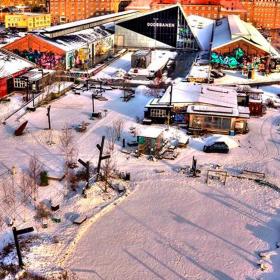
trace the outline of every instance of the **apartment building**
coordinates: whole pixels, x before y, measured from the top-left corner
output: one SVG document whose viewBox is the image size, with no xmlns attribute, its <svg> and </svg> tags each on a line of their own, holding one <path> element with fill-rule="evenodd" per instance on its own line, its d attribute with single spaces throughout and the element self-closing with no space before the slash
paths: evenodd
<svg viewBox="0 0 280 280">
<path fill-rule="evenodd" d="M 139 8 L 143 5 L 143 9 L 156 9 L 163 8 L 167 5 L 172 5 L 178 3 L 180 3 L 186 15 L 198 15 L 214 19 L 218 19 L 230 15 L 239 15 L 241 19 L 253 23 L 257 27 L 267 29 L 280 29 L 280 0 L 133 0 L 127 9 Z"/>
<path fill-rule="evenodd" d="M 49 0 L 49 10 L 52 16 L 53 24 L 65 23 L 85 19 L 94 16 L 103 15 L 118 12 L 120 0 Z"/>
<path fill-rule="evenodd" d="M 46 0 L 2 0 L 1 2 L 1 6 L 7 7 L 8 6 L 45 6 L 46 2 Z"/>
</svg>

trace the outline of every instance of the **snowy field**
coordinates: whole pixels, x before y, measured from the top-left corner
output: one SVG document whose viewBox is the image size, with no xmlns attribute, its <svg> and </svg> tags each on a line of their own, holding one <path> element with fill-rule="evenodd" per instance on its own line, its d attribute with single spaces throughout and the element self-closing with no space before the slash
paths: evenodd
<svg viewBox="0 0 280 280">
<path fill-rule="evenodd" d="M 247 76 L 242 75 L 241 71 L 231 70 L 224 70 L 224 73 L 227 75 L 221 78 L 217 79 L 216 78 L 214 83 L 218 85 L 229 84 L 237 84 L 248 83 L 248 84 L 256 82 L 266 82 L 271 81 L 271 82 L 275 81 L 279 82 L 280 78 L 280 73 L 274 73 L 270 74 L 267 76 L 261 74 L 257 72 L 256 71 L 255 78 L 253 79 L 248 79 Z"/>
<path fill-rule="evenodd" d="M 256 279 L 277 280 L 280 272 L 280 256 L 276 244 L 280 239 L 279 200 L 279 192 L 259 185 L 249 180 L 242 180 L 231 177 L 225 186 L 214 182 L 208 185 L 205 184 L 207 170 L 217 163 L 232 174 L 242 169 L 248 169 L 266 173 L 266 179 L 280 186 L 279 171 L 280 160 L 279 140 L 279 127 L 280 119 L 278 111 L 269 111 L 267 115 L 260 119 L 251 119 L 250 124 L 250 134 L 235 137 L 240 147 L 231 150 L 229 155 L 216 155 L 207 156 L 199 150 L 201 139 L 193 139 L 190 143 L 190 147 L 183 151 L 174 162 L 166 161 L 151 163 L 147 160 L 144 166 L 139 160 L 130 159 L 126 166 L 132 173 L 133 180 L 137 185 L 135 192 L 126 200 L 112 211 L 99 220 L 83 235 L 68 262 L 69 267 L 83 279 L 218 279 L 222 280 L 239 279 Z M 174 168 L 190 165 L 193 154 L 197 157 L 202 173 L 200 178 L 192 179 L 174 172 Z M 267 270 L 263 273 L 258 266 L 259 261 L 266 264 Z M 266 252 L 267 259 L 260 261 L 258 252 Z M 157 174 L 155 170 L 165 170 L 163 174 Z"/>
<path fill-rule="evenodd" d="M 131 58 L 132 52 L 129 52 L 127 53 L 119 59 L 112 63 L 103 70 L 94 76 L 94 78 L 101 79 L 110 79 L 115 76 L 116 78 L 118 74 L 118 72 L 123 72 L 127 73 L 130 70 L 131 66 Z"/>
<path fill-rule="evenodd" d="M 246 169 L 266 173 L 266 181 L 280 187 L 280 116 L 278 110 L 269 109 L 266 115 L 260 118 L 251 118 L 249 122 L 250 133 L 229 138 L 231 145 L 230 153 L 226 155 L 216 154 L 209 155 L 202 152 L 203 144 L 208 142 L 210 138 L 192 138 L 187 148 L 180 148 L 178 157 L 174 160 L 149 161 L 145 155 L 138 158 L 121 152 L 121 143 L 117 141 L 114 156 L 118 169 L 131 172 L 131 192 L 126 199 L 116 200 L 114 195 L 106 196 L 97 188 L 92 187 L 87 200 L 78 195 L 72 196 L 61 203 L 61 224 L 51 223 L 49 229 L 42 229 L 40 225 L 36 225 L 37 232 L 45 236 L 45 242 L 32 248 L 25 256 L 27 267 L 33 270 L 47 272 L 59 267 L 70 269 L 82 279 L 131 280 L 148 279 L 245 280 L 279 280 L 280 270 L 280 249 L 276 249 L 276 243 L 280 241 L 280 224 L 279 213 L 280 201 L 279 192 L 266 186 L 262 186 L 251 180 L 237 178 L 242 170 Z M 95 112 L 102 112 L 102 119 L 91 120 L 92 107 L 90 91 L 75 95 L 70 92 L 63 97 L 51 103 L 51 113 L 52 131 L 45 130 L 48 126 L 45 107 L 40 107 L 34 112 L 25 114 L 18 122 L 15 118 L 10 119 L 5 126 L 0 125 L 0 171 L 16 166 L 17 176 L 27 168 L 30 157 L 35 153 L 46 170 L 53 176 L 61 176 L 63 172 L 63 157 L 59 148 L 59 138 L 65 125 L 73 129 L 83 122 L 87 123 L 87 130 L 83 134 L 73 130 L 78 157 L 96 166 L 98 155 L 97 145 L 116 119 L 124 119 L 124 130 L 122 135 L 127 141 L 135 139 L 129 131 L 133 127 L 138 132 L 144 127 L 136 121 L 136 117 L 143 118 L 144 107 L 150 98 L 143 87 L 136 89 L 136 96 L 128 102 L 122 102 L 122 90 L 105 91 L 104 96 L 107 100 L 95 100 Z M 39 201 L 44 199 L 65 198 L 65 191 L 63 182 L 52 181 L 49 187 L 39 187 Z M 118 69 L 129 70 L 131 53 L 125 56 L 100 72 L 100 77 L 113 74 Z M 230 173 L 226 186 L 216 180 L 205 183 L 207 170 L 217 167 Z M 197 158 L 201 173 L 199 178 L 191 178 L 179 171 L 191 165 L 193 155 Z M 17 211 L 15 225 L 21 227 L 33 222 L 31 209 L 27 210 L 25 219 L 21 212 L 25 210 L 21 205 Z M 68 217 L 76 213 L 82 213 L 94 217 L 79 227 L 72 224 Z M 24 120 L 28 120 L 27 132 L 21 137 L 13 136 L 14 131 Z M 49 239 L 58 235 L 59 243 L 54 245 Z M 260 271 L 259 261 L 268 268 L 264 271 Z M 266 259 L 260 259 L 258 252 L 265 252 Z M 10 228 L 5 228 L 1 235 L 2 239 L 5 232 L 11 232 Z M 264 89 L 268 92 L 274 92 L 274 87 Z M 106 204 L 105 210 L 97 213 Z M 167 126 L 159 126 L 165 130 Z M 6 241 L 11 237 L 6 235 Z"/>
</svg>

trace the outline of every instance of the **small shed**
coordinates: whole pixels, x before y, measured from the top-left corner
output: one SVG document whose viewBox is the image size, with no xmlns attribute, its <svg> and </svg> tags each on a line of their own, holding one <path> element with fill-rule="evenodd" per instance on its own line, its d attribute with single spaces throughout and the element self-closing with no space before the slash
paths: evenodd
<svg viewBox="0 0 280 280">
<path fill-rule="evenodd" d="M 150 50 L 139 50 L 135 52 L 134 52 L 131 57 L 131 67 L 134 68 L 143 68 L 145 69 L 150 65 L 152 57 L 152 51 Z"/>
<path fill-rule="evenodd" d="M 141 130 L 141 131 L 137 136 L 138 149 L 138 153 L 141 154 L 155 155 L 160 151 L 163 146 L 164 142 L 163 139 L 163 135 L 164 129 L 156 127 L 148 127 L 148 128 Z"/>
</svg>

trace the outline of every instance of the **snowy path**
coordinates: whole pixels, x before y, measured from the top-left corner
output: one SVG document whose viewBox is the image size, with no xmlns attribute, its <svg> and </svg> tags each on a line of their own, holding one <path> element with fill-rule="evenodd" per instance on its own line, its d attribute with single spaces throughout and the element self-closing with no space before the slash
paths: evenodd
<svg viewBox="0 0 280 280">
<path fill-rule="evenodd" d="M 199 148 L 201 144 L 200 139 L 193 139 L 187 149 L 181 149 L 178 158 L 173 161 L 164 160 L 156 162 L 148 161 L 144 156 L 138 159 L 119 153 L 121 142 L 116 145 L 116 158 L 119 169 L 131 171 L 132 181 L 138 184 L 134 193 L 110 212 L 93 224 L 83 233 L 69 266 L 85 279 L 167 279 L 189 279 L 252 280 L 260 275 L 260 270 L 256 267 L 257 251 L 274 248 L 276 242 L 280 240 L 280 223 L 275 216 L 280 206 L 279 194 L 271 189 L 258 186 L 249 181 L 239 181 L 230 179 L 227 186 L 206 186 L 204 182 L 205 178 L 203 173 L 201 178 L 194 181 L 174 172 L 174 167 L 190 165 L 193 154 L 198 160 L 198 165 L 205 173 L 211 163 L 220 164 L 229 171 L 243 168 L 266 172 L 268 180 L 280 185 L 279 171 L 280 165 L 280 156 L 279 111 L 270 110 L 261 118 L 251 118 L 249 124 L 250 134 L 236 136 L 235 139 L 240 141 L 240 147 L 231 150 L 228 155 L 215 154 L 206 156 Z M 0 161 L 9 168 L 14 164 L 21 168 L 26 168 L 31 154 L 36 153 L 48 170 L 54 172 L 63 168 L 62 157 L 59 147 L 59 136 L 64 125 L 74 126 L 84 121 L 89 123 L 87 133 L 74 133 L 80 158 L 96 163 L 97 155 L 96 145 L 115 120 L 121 118 L 125 121 L 124 136 L 128 139 L 130 126 L 141 127 L 135 121 L 136 116 L 143 116 L 143 109 L 149 97 L 138 94 L 129 103 L 121 102 L 121 91 L 113 90 L 103 94 L 108 100 L 104 102 L 96 101 L 96 111 L 103 112 L 107 109 L 107 115 L 99 120 L 89 121 L 92 108 L 90 91 L 79 96 L 70 93 L 52 103 L 51 113 L 54 145 L 50 146 L 46 143 L 50 136 L 48 131 L 43 129 L 47 127 L 46 108 L 39 108 L 33 113 L 26 114 L 22 120 L 29 120 L 28 133 L 21 137 L 11 136 L 19 122 L 8 122 L 6 126 L 0 126 Z M 280 266 L 271 266 L 269 260 L 269 269 L 264 279 L 278 279 L 269 277 L 273 269 L 278 273 Z M 155 174 L 156 169 L 166 170 L 163 174 Z M 279 261 L 276 257 L 271 259 L 274 264 Z"/>
<path fill-rule="evenodd" d="M 273 203 L 267 203 L 268 198 L 275 199 L 279 194 L 270 192 L 264 195 L 260 188 L 254 185 L 231 187 L 237 182 L 231 181 L 232 186 L 226 188 L 219 186 L 206 187 L 203 183 L 177 175 L 176 179 L 163 175 L 150 174 L 146 181 L 141 181 L 134 194 L 93 225 L 80 241 L 73 256 L 69 262 L 69 266 L 83 279 L 136 279 L 218 279 L 222 280 L 239 279 L 255 279 L 259 272 L 255 265 L 257 258 L 256 251 L 263 249 L 263 238 L 277 240 L 279 236 L 278 230 L 265 226 L 273 214 Z M 242 192 L 242 197 L 237 197 Z"/>
</svg>

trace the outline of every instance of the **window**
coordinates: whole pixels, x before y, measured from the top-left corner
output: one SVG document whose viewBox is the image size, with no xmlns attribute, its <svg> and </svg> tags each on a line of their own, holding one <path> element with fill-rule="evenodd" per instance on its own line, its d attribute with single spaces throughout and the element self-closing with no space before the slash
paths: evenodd
<svg viewBox="0 0 280 280">
<path fill-rule="evenodd" d="M 166 117 L 166 110 L 164 109 L 151 109 L 150 113 L 151 117 Z"/>
<path fill-rule="evenodd" d="M 22 80 L 19 78 L 15 78 L 14 81 L 14 87 L 17 88 L 26 88 L 26 81 Z"/>
</svg>

